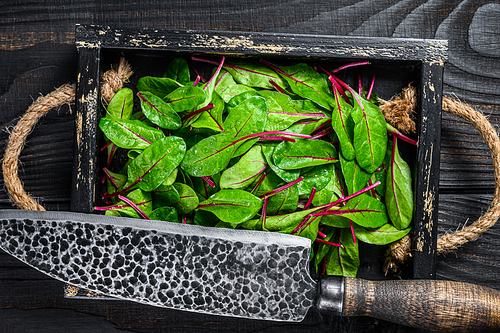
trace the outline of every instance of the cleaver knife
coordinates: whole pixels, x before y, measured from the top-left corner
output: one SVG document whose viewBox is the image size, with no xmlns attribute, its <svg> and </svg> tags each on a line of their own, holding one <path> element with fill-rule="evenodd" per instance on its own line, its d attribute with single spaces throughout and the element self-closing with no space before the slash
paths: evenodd
<svg viewBox="0 0 500 333">
<path fill-rule="evenodd" d="M 500 332 L 500 291 L 476 285 L 447 281 L 419 280 L 397 281 L 371 281 L 354 278 L 327 276 L 315 281 L 309 274 L 310 239 L 278 233 L 212 228 L 166 222 L 77 213 L 12 210 L 0 210 L 0 248 L 38 270 L 58 280 L 106 295 L 150 305 L 217 315 L 290 322 L 301 321 L 312 306 L 324 314 L 352 316 L 368 316 L 405 325 L 442 332 Z"/>
</svg>

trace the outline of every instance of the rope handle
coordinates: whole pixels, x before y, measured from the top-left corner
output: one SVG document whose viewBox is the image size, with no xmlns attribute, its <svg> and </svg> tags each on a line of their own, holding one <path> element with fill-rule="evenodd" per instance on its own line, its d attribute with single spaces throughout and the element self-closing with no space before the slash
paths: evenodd
<svg viewBox="0 0 500 333">
<path fill-rule="evenodd" d="M 25 192 L 23 185 L 18 176 L 19 157 L 28 136 L 40 118 L 52 109 L 74 102 L 76 93 L 76 84 L 65 84 L 45 96 L 39 97 L 28 109 L 10 133 L 2 164 L 5 185 L 12 202 L 19 208 L 29 210 L 46 210 L 32 196 Z M 484 115 L 465 103 L 448 97 L 443 97 L 442 110 L 455 115 L 473 124 L 489 147 L 493 162 L 495 178 L 495 194 L 488 211 L 471 225 L 453 233 L 441 236 L 437 241 L 437 249 L 439 255 L 456 249 L 467 242 L 475 240 L 481 234 L 493 226 L 500 216 L 500 140 L 494 128 Z M 381 100 L 381 108 L 387 120 L 397 126 L 401 131 L 407 132 L 415 126 L 411 117 L 415 114 L 416 102 L 416 87 L 409 86 L 388 102 Z M 102 75 L 101 94 L 104 104 L 107 105 L 116 92 L 121 89 L 133 73 L 130 66 L 125 59 L 121 58 L 119 63 Z M 408 235 L 389 247 L 384 267 L 384 271 L 392 270 L 397 271 L 400 264 L 404 263 L 411 254 L 411 240 Z M 394 122 L 395 118 L 400 121 Z"/>
</svg>

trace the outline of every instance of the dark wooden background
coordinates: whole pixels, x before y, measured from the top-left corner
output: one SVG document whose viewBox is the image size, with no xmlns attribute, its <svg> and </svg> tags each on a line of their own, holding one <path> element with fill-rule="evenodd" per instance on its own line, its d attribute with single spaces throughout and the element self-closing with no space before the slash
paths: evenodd
<svg viewBox="0 0 500 333">
<path fill-rule="evenodd" d="M 500 5 L 498 1 L 458 0 L 280 0 L 175 0 L 117 1 L 113 4 L 95 0 L 64 1 L 60 0 L 40 1 L 17 0 L 2 2 L 0 13 L 0 157 L 5 147 L 9 130 L 39 94 L 46 94 L 64 83 L 76 81 L 76 51 L 74 43 L 74 27 L 78 23 L 120 26 L 230 30 L 341 35 L 449 39 L 449 62 L 445 65 L 444 94 L 458 97 L 482 111 L 496 127 L 500 122 Z M 407 332 L 405 327 L 367 318 L 322 318 L 313 311 L 302 324 L 288 324 L 225 318 L 160 309 L 122 301 L 70 300 L 62 298 L 63 284 L 49 278 L 0 252 L 0 332 L 343 332 Z M 494 186 L 493 170 L 488 149 L 472 126 L 448 114 L 443 114 L 439 208 L 439 233 L 450 232 L 472 222 L 488 209 Z M 49 113 L 35 128 L 21 157 L 21 176 L 27 191 L 37 198 L 49 210 L 69 210 L 74 117 L 67 106 Z M 474 283 L 500 290 L 500 224 L 457 252 L 438 258 L 437 278 Z M 1 177 L 0 208 L 11 208 Z"/>
</svg>

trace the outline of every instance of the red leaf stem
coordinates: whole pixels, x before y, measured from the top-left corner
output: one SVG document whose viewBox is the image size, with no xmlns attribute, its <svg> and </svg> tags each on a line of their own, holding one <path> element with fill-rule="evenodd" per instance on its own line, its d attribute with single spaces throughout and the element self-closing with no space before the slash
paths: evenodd
<svg viewBox="0 0 500 333">
<path fill-rule="evenodd" d="M 312 202 L 314 197 L 317 190 L 314 186 L 311 192 L 311 194 L 307 202 L 304 207 L 304 210 L 308 209 Z"/>
<path fill-rule="evenodd" d="M 195 68 L 192 64 L 188 62 L 188 66 L 200 77 L 200 79 L 203 83 L 207 82 L 207 81 L 201 73 L 201 72 L 197 71 L 199 70 Z"/>
<path fill-rule="evenodd" d="M 260 198 L 270 197 L 271 196 L 276 194 L 290 187 L 295 185 L 304 179 L 303 175 L 296 180 L 280 187 L 271 191 L 268 192 L 263 195 L 260 196 Z"/>
<path fill-rule="evenodd" d="M 329 245 L 333 246 L 338 247 L 344 248 L 345 247 L 341 244 L 331 242 L 320 239 L 316 238 L 318 239 L 313 240 L 316 242 Z"/>
<path fill-rule="evenodd" d="M 193 117 L 203 112 L 204 111 L 214 108 L 214 104 L 211 103 L 207 105 L 207 106 L 195 111 L 185 115 L 180 119 L 183 121 L 184 121 Z"/>
<path fill-rule="evenodd" d="M 145 219 L 150 220 L 150 218 L 133 202 L 129 199 L 120 195 L 119 194 L 118 198 L 123 201 L 129 205 L 140 215 Z"/>
<path fill-rule="evenodd" d="M 269 140 L 286 141 L 295 143 L 296 141 L 295 139 L 283 136 L 264 136 L 259 138 L 259 141 L 264 141 Z"/>
<path fill-rule="evenodd" d="M 375 81 L 375 74 L 373 74 L 372 81 L 366 98 L 369 100 L 373 90 Z"/>
<path fill-rule="evenodd" d="M 202 176 L 201 178 L 206 182 L 213 188 L 217 187 L 216 186 L 215 182 L 209 177 L 211 176 Z"/>
</svg>

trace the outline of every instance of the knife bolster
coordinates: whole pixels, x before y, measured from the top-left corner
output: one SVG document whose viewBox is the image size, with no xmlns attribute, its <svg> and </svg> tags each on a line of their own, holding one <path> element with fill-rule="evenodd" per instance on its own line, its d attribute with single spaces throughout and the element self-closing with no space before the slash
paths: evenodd
<svg viewBox="0 0 500 333">
<path fill-rule="evenodd" d="M 318 298 L 316 303 L 316 307 L 321 313 L 342 316 L 344 302 L 345 288 L 345 278 L 341 276 L 325 276 L 320 279 L 318 286 Z"/>
</svg>

